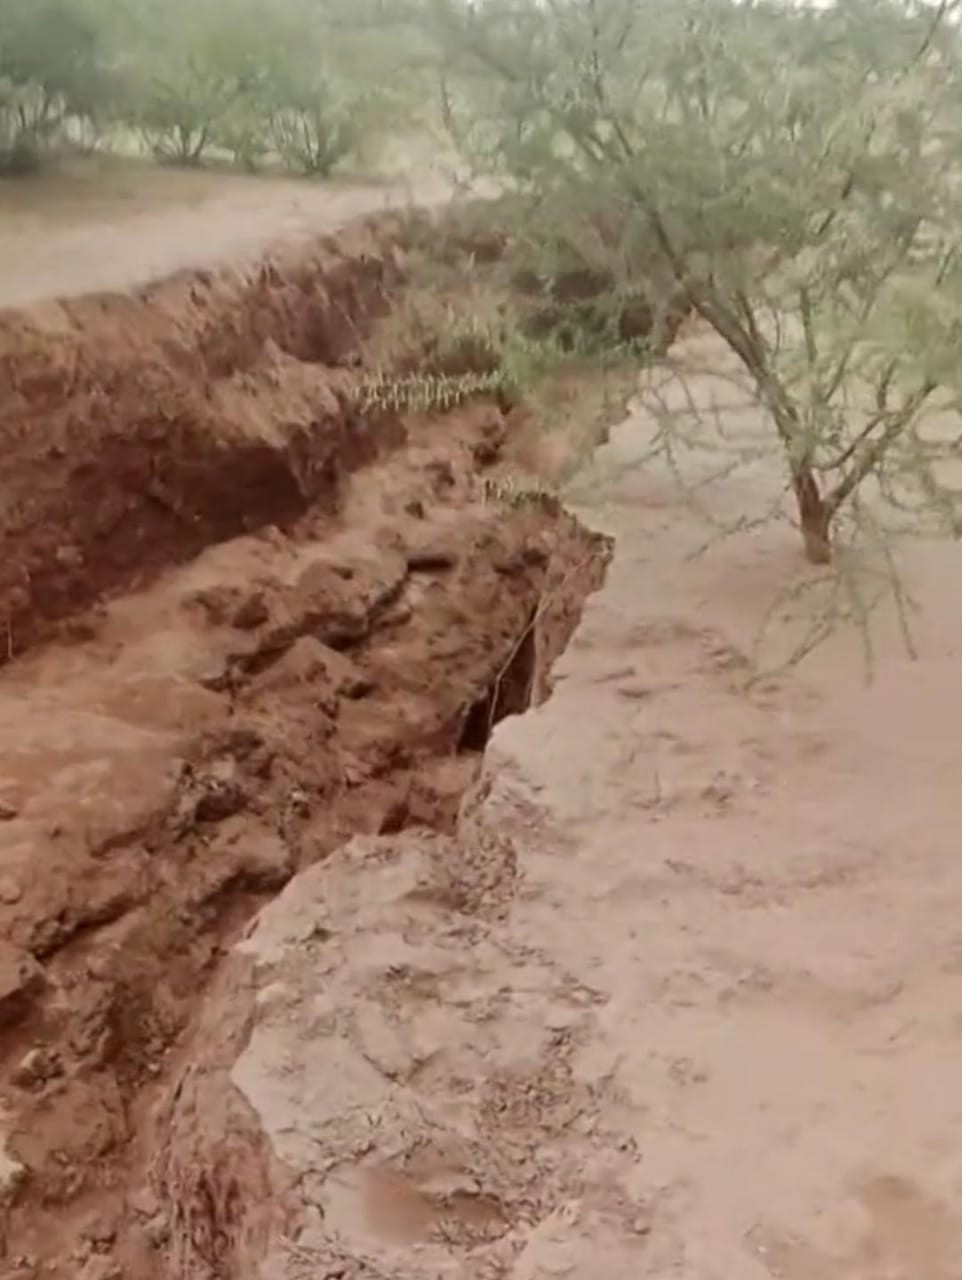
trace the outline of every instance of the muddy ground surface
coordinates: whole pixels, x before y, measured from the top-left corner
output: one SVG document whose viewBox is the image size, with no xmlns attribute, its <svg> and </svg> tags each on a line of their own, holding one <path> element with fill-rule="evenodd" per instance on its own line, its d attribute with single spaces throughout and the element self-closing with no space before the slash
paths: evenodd
<svg viewBox="0 0 962 1280">
<path fill-rule="evenodd" d="M 959 989 L 962 893 L 954 819 L 962 774 L 956 732 L 962 621 L 957 549 L 933 542 L 905 550 L 902 568 L 918 602 L 913 663 L 884 616 L 875 630 L 875 683 L 865 685 L 857 636 L 838 634 L 801 667 L 750 682 L 760 624 L 778 591 L 805 578 L 795 531 L 751 518 L 777 505 L 780 476 L 761 461 L 731 475 L 715 453 L 689 458 L 692 482 L 716 470 L 725 478 L 684 498 L 651 456 L 654 423 L 640 407 L 571 488 L 576 517 L 548 502 L 492 503 L 482 483 L 519 449 L 500 405 L 480 400 L 438 417 L 398 414 L 362 424 L 352 409 L 350 343 L 332 357 L 242 324 L 243 374 L 231 360 L 204 371 L 208 427 L 170 435 L 180 499 L 149 526 L 153 558 L 102 579 L 105 602 L 91 605 L 76 588 L 33 595 L 40 565 L 73 584 L 97 545 L 70 487 L 55 541 L 30 536 L 59 509 L 41 484 L 42 520 L 10 520 L 6 530 L 29 579 L 8 585 L 22 641 L 0 672 L 0 1097 L 4 1268 L 19 1280 L 270 1280 L 676 1276 L 688 1280 L 959 1280 L 962 1253 Z M 379 232 L 315 249 L 306 311 L 278 274 L 273 329 L 300 335 L 331 269 L 379 285 L 348 291 L 360 341 L 398 266 Z M 117 366 L 142 376 L 144 352 L 170 351 L 192 377 L 205 330 L 185 283 L 175 325 L 143 345 L 115 343 Z M 239 510 L 259 510 L 258 528 L 216 524 L 213 476 L 250 441 L 261 451 Z M 131 539 L 154 502 L 135 468 L 122 483 Z M 203 279 L 209 323 L 249 285 Z M 725 404 L 737 450 L 759 423 L 738 398 Z M 69 368 L 96 369 L 77 356 L 74 312 L 58 310 Z M 18 393 L 50 394 L 49 424 L 65 384 L 41 379 Z M 747 527 L 723 539 L 711 536 L 704 514 Z M 786 651 L 797 624 L 783 623 L 763 658 Z M 22 452 L 16 474 L 41 473 L 42 453 Z M 697 383 L 707 406 L 732 384 Z M 280 485 L 280 512 L 255 501 Z M 704 336 L 681 344 L 704 357 Z"/>
</svg>

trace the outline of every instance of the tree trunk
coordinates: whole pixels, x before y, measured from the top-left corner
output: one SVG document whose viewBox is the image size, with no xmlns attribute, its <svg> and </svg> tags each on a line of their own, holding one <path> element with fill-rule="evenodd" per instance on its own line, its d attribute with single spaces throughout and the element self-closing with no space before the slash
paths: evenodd
<svg viewBox="0 0 962 1280">
<path fill-rule="evenodd" d="M 822 565 L 831 563 L 832 555 L 830 532 L 832 512 L 823 499 L 816 480 L 810 469 L 806 467 L 796 472 L 793 478 L 793 489 L 795 494 L 806 555 L 811 563 Z"/>
</svg>

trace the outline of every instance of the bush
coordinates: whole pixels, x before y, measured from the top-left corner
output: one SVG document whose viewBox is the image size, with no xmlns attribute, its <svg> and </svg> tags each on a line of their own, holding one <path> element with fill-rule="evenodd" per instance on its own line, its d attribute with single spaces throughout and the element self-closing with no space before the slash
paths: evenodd
<svg viewBox="0 0 962 1280">
<path fill-rule="evenodd" d="M 955 215 L 962 148 L 960 49 L 949 0 L 937 6 L 898 0 L 843 0 L 827 9 L 715 0 L 570 0 L 519 8 L 501 0 L 466 9 L 454 0 L 438 0 L 434 7 L 446 69 L 463 87 L 457 133 L 476 167 L 513 192 L 522 233 L 611 281 L 609 307 L 643 289 L 653 271 L 719 335 L 747 373 L 772 425 L 771 443 L 781 454 L 809 559 L 828 563 L 839 537 L 875 536 L 880 524 L 858 498 L 867 479 L 927 527 L 934 518 L 954 533 L 962 530 L 958 497 L 941 479 L 940 463 L 954 446 L 926 437 L 922 417 L 937 388 L 955 397 L 962 318 L 962 230 Z"/>
<path fill-rule="evenodd" d="M 108 95 L 109 80 L 102 63 L 98 33 L 83 10 L 69 0 L 5 0 L 0 31 L 0 171 L 10 174 L 30 173 L 40 165 L 43 152 L 61 140 L 66 122 L 72 117 L 94 117 Z"/>
<path fill-rule="evenodd" d="M 276 106 L 271 115 L 270 134 L 274 147 L 288 168 L 308 176 L 328 176 L 336 164 L 351 153 L 357 142 L 358 132 L 356 117 L 349 109 L 334 106 L 328 93 L 319 88 L 313 92 L 292 95 L 292 100 Z"/>
</svg>

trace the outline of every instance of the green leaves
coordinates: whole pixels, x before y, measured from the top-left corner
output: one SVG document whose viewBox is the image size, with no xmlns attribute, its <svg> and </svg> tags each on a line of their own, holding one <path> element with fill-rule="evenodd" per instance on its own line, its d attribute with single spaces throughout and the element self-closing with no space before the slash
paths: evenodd
<svg viewBox="0 0 962 1280">
<path fill-rule="evenodd" d="M 71 115 L 95 117 L 110 95 L 110 81 L 98 30 L 79 0 L 5 0 L 0 20 L 0 169 L 22 171 L 36 166 L 41 149 L 57 136 L 66 118 Z"/>
<path fill-rule="evenodd" d="M 403 6 L 386 7 L 376 0 L 123 0 L 4 0 L 0 8 L 0 165 L 13 148 L 34 148 L 62 141 L 73 118 L 93 119 L 126 135 L 136 131 L 156 157 L 194 165 L 214 156 L 253 169 L 266 162 L 311 174 L 325 174 L 373 132 L 403 128 L 427 93 L 423 78 L 425 38 L 404 16 Z"/>
<path fill-rule="evenodd" d="M 463 129 L 480 169 L 499 173 L 515 196 L 525 234 L 608 276 L 613 297 L 641 290 L 654 275 L 682 290 L 738 357 L 773 419 L 772 445 L 783 451 L 795 492 L 806 496 L 802 520 L 828 521 L 864 480 L 904 454 L 935 385 L 955 388 L 962 335 L 962 289 L 956 254 L 962 230 L 962 50 L 958 27 L 945 21 L 944 7 L 902 0 L 841 0 L 830 7 L 788 6 L 764 0 L 563 0 L 517 8 L 497 0 L 466 13 L 455 0 L 434 0 L 448 68 L 456 68 L 474 130 Z M 841 477 L 823 501 L 814 476 L 835 470 Z M 911 473 L 928 476 L 914 452 Z"/>
</svg>

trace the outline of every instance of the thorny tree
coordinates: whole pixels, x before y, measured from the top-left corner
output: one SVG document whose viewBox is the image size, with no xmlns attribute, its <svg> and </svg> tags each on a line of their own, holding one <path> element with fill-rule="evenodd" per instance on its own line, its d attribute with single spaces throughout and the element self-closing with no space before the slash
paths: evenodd
<svg viewBox="0 0 962 1280">
<path fill-rule="evenodd" d="M 455 0 L 434 0 L 434 16 L 444 37 L 447 74 L 463 86 L 459 119 L 448 100 L 448 114 L 479 167 L 502 178 L 530 233 L 564 247 L 624 296 L 666 278 L 736 356 L 766 409 L 784 459 L 807 555 L 814 563 L 829 563 L 840 540 L 863 529 L 859 491 L 868 478 L 915 521 L 937 517 L 955 534 L 962 526 L 941 463 L 962 446 L 962 436 L 931 439 L 923 420 L 934 400 L 952 408 L 962 376 L 962 219 L 959 163 L 962 158 L 962 84 L 955 0 L 936 5 L 899 0 L 843 0 L 826 10 L 727 0 L 491 0 L 466 8 Z"/>
</svg>

